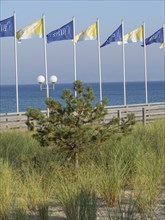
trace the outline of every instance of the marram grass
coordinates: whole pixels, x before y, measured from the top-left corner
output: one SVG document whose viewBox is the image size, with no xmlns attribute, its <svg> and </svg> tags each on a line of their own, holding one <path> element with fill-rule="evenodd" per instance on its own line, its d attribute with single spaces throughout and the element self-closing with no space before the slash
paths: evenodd
<svg viewBox="0 0 165 220">
<path fill-rule="evenodd" d="M 26 220 L 32 214 L 41 220 L 48 220 L 50 216 L 49 208 L 50 206 L 50 201 L 61 206 L 68 220 L 86 220 L 88 219 L 95 220 L 100 209 L 100 204 L 104 204 L 111 213 L 105 217 L 105 212 L 103 218 L 106 219 L 136 219 L 137 213 L 141 213 L 138 219 L 146 219 L 143 217 L 151 214 L 158 201 L 164 181 L 165 161 L 165 121 L 161 121 L 153 122 L 145 126 L 137 125 L 129 135 L 121 137 L 116 135 L 104 144 L 91 149 L 82 155 L 81 162 L 78 168 L 74 169 L 73 165 L 66 167 L 61 165 L 60 161 L 60 156 L 56 155 L 56 152 L 39 146 L 37 141 L 33 139 L 29 133 L 25 132 L 5 132 L 0 134 L 0 217 L 1 220 Z M 126 191 L 132 191 L 132 200 L 127 204 L 123 204 L 123 193 Z M 114 209 L 118 211 L 112 213 Z"/>
<path fill-rule="evenodd" d="M 14 198 L 13 185 L 14 182 L 13 173 L 12 169 L 9 167 L 8 163 L 3 161 L 4 160 L 0 160 L 0 219 L 3 220 L 7 220 L 9 215 L 10 215 L 12 205 L 13 205 Z"/>
</svg>

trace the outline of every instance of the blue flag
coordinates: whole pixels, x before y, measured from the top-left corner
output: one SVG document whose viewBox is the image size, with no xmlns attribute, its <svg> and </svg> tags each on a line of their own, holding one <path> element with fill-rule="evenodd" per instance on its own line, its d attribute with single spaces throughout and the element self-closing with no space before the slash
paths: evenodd
<svg viewBox="0 0 165 220">
<path fill-rule="evenodd" d="M 69 40 L 73 39 L 73 21 L 70 22 L 58 29 L 53 31 L 48 34 L 47 35 L 47 43 L 50 43 L 54 41 Z"/>
<path fill-rule="evenodd" d="M 149 45 L 153 43 L 163 43 L 164 42 L 163 35 L 163 27 L 160 29 L 152 35 L 149 37 L 145 39 L 146 46 L 147 45 Z"/>
<path fill-rule="evenodd" d="M 14 36 L 14 16 L 11 17 L 4 20 L 0 21 L 0 37 L 7 37 Z"/>
<path fill-rule="evenodd" d="M 109 36 L 107 40 L 100 46 L 103 47 L 113 42 L 123 41 L 122 40 L 122 25 L 120 25 L 117 30 L 114 31 L 111 36 Z"/>
</svg>

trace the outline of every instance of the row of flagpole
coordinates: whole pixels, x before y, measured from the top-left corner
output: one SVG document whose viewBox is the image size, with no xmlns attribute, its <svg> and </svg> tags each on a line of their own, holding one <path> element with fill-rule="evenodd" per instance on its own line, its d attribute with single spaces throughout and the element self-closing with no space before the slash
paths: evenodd
<svg viewBox="0 0 165 220">
<path fill-rule="evenodd" d="M 45 20 L 45 15 L 42 16 L 43 20 L 43 31 L 44 51 L 44 60 L 46 84 L 46 97 L 49 98 L 49 92 L 48 77 L 48 73 L 47 68 L 48 70 L 47 63 L 47 56 L 46 41 L 46 37 Z M 14 11 L 14 18 L 15 24 L 14 22 L 15 30 L 14 40 L 15 42 L 15 63 L 16 81 L 16 111 L 19 112 L 19 108 L 18 87 L 18 70 L 17 53 L 17 46 L 16 29 L 16 15 Z M 98 63 L 100 88 L 100 101 L 102 101 L 102 84 L 101 67 L 101 62 L 100 49 L 100 45 L 99 28 L 99 21 L 97 18 L 98 34 Z M 73 42 L 73 52 L 74 70 L 74 81 L 78 80 L 77 79 L 77 75 L 76 60 L 76 44 L 77 43 Z M 75 38 L 75 17 L 73 17 L 73 35 Z M 49 109 L 47 109 L 47 113 L 49 117 Z M 75 91 L 75 96 L 76 98 L 77 94 Z"/>
<path fill-rule="evenodd" d="M 129 37 L 127 36 L 128 39 L 125 39 L 124 28 L 124 22 L 122 19 L 121 27 L 121 31 L 120 29 L 120 27 L 111 35 L 104 44 L 100 46 L 99 20 L 98 18 L 96 22 L 97 23 L 95 23 L 89 27 L 84 31 L 77 35 L 75 33 L 75 17 L 72 18 L 73 26 L 73 38 L 72 36 L 73 46 L 73 52 L 74 78 L 75 82 L 77 80 L 76 57 L 76 45 L 77 41 L 98 39 L 97 40 L 98 54 L 98 69 L 99 77 L 100 97 L 100 101 L 102 101 L 102 78 L 101 63 L 101 59 L 100 48 L 112 42 L 117 42 L 115 34 L 121 34 L 118 32 L 119 33 L 115 32 L 120 30 L 122 34 L 121 38 L 122 50 L 122 58 L 123 78 L 123 83 L 124 105 L 128 104 L 127 103 L 126 96 L 126 74 L 125 67 L 126 69 L 125 60 L 125 41 L 128 41 Z M 16 111 L 19 112 L 19 106 L 18 83 L 18 69 L 17 46 L 17 41 L 21 39 L 30 39 L 28 38 L 30 37 L 26 38 L 26 32 L 24 37 L 24 32 L 21 30 L 17 32 L 16 31 L 16 13 L 14 12 L 14 43 L 15 65 L 15 70 L 16 92 Z M 50 41 L 50 42 L 54 40 L 53 37 L 52 33 L 55 33 L 65 27 L 66 25 L 46 35 L 45 22 L 45 15 L 42 16 L 42 20 L 43 30 L 41 36 L 39 36 L 39 38 L 43 38 L 44 46 L 44 65 L 45 69 L 46 87 L 46 97 L 49 98 L 48 72 L 47 59 L 47 46 L 48 36 Z M 145 99 L 147 105 L 148 103 L 147 79 L 147 69 L 146 48 L 145 27 L 145 23 L 143 23 L 142 27 L 141 25 L 142 30 L 142 34 L 144 53 L 144 70 L 145 92 Z M 28 33 L 33 33 L 34 29 L 32 29 L 31 24 L 23 29 L 25 31 L 32 31 Z M 165 63 L 165 37 L 163 37 L 164 59 L 164 65 Z M 163 25 L 163 36 L 165 36 L 165 25 Z M 87 36 L 83 33 L 88 33 L 86 32 L 89 31 L 91 35 Z M 130 32 L 129 34 L 134 32 L 138 30 L 139 28 L 134 31 Z M 18 38 L 17 34 L 20 34 L 20 39 Z M 111 38 L 113 34 L 114 39 L 112 40 Z M 148 41 L 151 41 L 154 39 L 148 39 Z M 48 114 L 49 116 L 49 111 L 47 108 Z M 66 41 L 66 39 L 70 39 L 72 38 L 65 38 Z M 78 96 L 77 95 L 75 91 L 75 96 Z M 70 26 L 70 23 L 66 24 Z M 158 41 L 153 41 L 152 43 L 153 43 Z M 130 41 L 133 42 L 138 42 L 136 41 Z M 40 21 L 39 19 L 36 23 Z M 8 36 L 13 36 L 9 34 Z M 141 38 L 138 35 L 139 39 Z M 62 40 L 64 40 L 63 37 Z M 147 44 L 151 44 L 151 42 L 150 43 Z"/>
</svg>

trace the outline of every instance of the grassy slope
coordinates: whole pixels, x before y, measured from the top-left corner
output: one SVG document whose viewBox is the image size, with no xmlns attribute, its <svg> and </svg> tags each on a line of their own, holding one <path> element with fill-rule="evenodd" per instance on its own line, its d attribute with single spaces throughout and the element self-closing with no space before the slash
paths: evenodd
<svg viewBox="0 0 165 220">
<path fill-rule="evenodd" d="M 97 146 L 81 155 L 81 160 L 80 167 L 75 171 L 72 165 L 64 168 L 61 165 L 62 158 L 56 154 L 55 150 L 47 148 L 41 148 L 36 140 L 34 140 L 29 132 L 11 131 L 0 134 L 0 177 L 1 181 L 0 194 L 0 218 L 4 220 L 11 215 L 16 219 L 25 219 L 25 216 L 30 213 L 35 213 L 42 219 L 48 219 L 48 210 L 51 200 L 61 205 L 68 219 L 78 219 L 74 216 L 80 215 L 83 220 L 91 218 L 95 220 L 96 207 L 97 198 L 109 207 L 119 205 L 123 194 L 127 190 L 133 190 L 131 201 L 141 213 L 149 214 L 157 202 L 161 192 L 161 188 L 164 184 L 165 156 L 165 120 L 153 122 L 144 127 L 141 125 L 136 125 L 132 133 L 126 136 L 122 137 L 117 134 L 113 135 L 108 141 L 101 146 Z M 79 206 L 84 207 L 78 211 Z"/>
</svg>

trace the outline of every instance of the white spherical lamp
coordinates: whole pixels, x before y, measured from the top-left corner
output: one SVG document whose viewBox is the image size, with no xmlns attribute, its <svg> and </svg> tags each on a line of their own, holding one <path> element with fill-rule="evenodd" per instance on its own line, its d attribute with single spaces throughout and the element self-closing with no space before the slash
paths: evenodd
<svg viewBox="0 0 165 220">
<path fill-rule="evenodd" d="M 43 84 L 45 81 L 45 77 L 42 75 L 41 75 L 37 77 L 37 80 L 39 84 Z"/>
<path fill-rule="evenodd" d="M 58 79 L 57 78 L 55 75 L 52 75 L 50 78 L 50 82 L 53 84 L 57 82 Z"/>
</svg>

